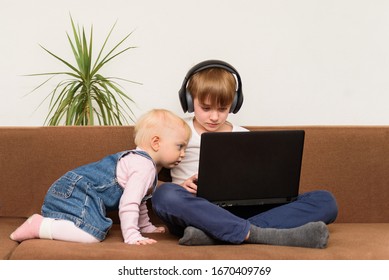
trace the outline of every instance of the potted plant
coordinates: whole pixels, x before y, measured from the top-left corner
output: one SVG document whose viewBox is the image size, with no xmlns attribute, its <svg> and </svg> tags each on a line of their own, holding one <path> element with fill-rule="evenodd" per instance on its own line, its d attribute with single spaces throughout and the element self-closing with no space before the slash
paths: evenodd
<svg viewBox="0 0 389 280">
<path fill-rule="evenodd" d="M 75 60 L 73 64 L 58 56 L 42 46 L 41 47 L 49 54 L 67 66 L 67 71 L 32 74 L 27 76 L 49 76 L 49 78 L 31 91 L 35 91 L 54 77 L 63 77 L 44 100 L 50 97 L 49 112 L 44 123 L 53 126 L 64 124 L 67 125 L 121 125 L 133 120 L 133 112 L 128 104 L 135 102 L 122 89 L 118 81 L 134 82 L 123 78 L 103 76 L 100 71 L 105 65 L 115 58 L 134 47 L 129 46 L 119 49 L 132 33 L 128 34 L 111 49 L 105 52 L 105 48 L 116 23 L 112 27 L 98 53 L 97 58 L 93 61 L 92 55 L 93 39 L 93 25 L 90 30 L 90 35 L 88 40 L 84 28 L 75 27 L 74 21 L 70 16 L 73 38 L 67 33 L 68 40 Z"/>
</svg>

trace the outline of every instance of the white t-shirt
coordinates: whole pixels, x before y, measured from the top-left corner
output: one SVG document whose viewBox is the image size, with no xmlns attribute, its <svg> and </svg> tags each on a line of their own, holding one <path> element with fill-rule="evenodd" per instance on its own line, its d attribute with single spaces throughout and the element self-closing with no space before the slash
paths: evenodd
<svg viewBox="0 0 389 280">
<path fill-rule="evenodd" d="M 200 152 L 200 145 L 201 135 L 198 134 L 194 127 L 193 121 L 195 117 L 191 117 L 185 119 L 192 131 L 192 135 L 190 140 L 186 149 L 185 156 L 178 166 L 174 167 L 171 171 L 172 183 L 180 184 L 192 176 L 198 173 L 199 158 Z M 232 130 L 233 132 L 238 131 L 248 131 L 245 128 L 238 126 L 233 125 Z"/>
</svg>

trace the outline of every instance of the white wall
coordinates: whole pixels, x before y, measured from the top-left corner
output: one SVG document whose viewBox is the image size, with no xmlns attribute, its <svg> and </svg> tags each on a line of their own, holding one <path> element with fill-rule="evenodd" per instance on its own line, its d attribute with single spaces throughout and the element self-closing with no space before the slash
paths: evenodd
<svg viewBox="0 0 389 280">
<path fill-rule="evenodd" d="M 198 0 L 194 1 L 176 0 L 153 1 L 117 0 L 106 1 L 98 0 L 48 0 L 22 1 L 0 0 L 1 5 L 0 14 L 0 126 L 42 126 L 48 110 L 47 103 L 35 110 L 46 95 L 48 90 L 24 96 L 44 79 L 21 76 L 38 72 L 64 70 L 63 66 L 49 56 L 40 48 L 39 43 L 68 60 L 71 56 L 65 33 L 71 31 L 69 12 L 79 24 L 88 28 L 93 24 L 96 39 L 101 41 L 114 22 L 118 20 L 112 43 L 134 29 L 130 43 L 139 47 L 127 53 L 105 70 L 106 74 L 136 80 L 144 85 L 126 85 L 127 90 L 136 102 L 135 116 L 155 107 L 164 107 L 182 115 L 177 93 L 187 70 L 196 63 L 211 58 L 226 60 L 238 69 L 242 77 L 245 101 L 240 112 L 230 118 L 240 125 L 336 125 L 340 124 L 385 125 L 389 122 L 389 1 L 381 0 L 271 0 Z"/>
</svg>

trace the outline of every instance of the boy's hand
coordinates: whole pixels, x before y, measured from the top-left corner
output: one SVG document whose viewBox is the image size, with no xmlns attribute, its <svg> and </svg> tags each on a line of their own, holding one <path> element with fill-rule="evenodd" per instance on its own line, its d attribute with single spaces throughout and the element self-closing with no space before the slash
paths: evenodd
<svg viewBox="0 0 389 280">
<path fill-rule="evenodd" d="M 182 183 L 181 186 L 191 193 L 196 194 L 197 192 L 197 174 L 194 175 Z"/>
</svg>

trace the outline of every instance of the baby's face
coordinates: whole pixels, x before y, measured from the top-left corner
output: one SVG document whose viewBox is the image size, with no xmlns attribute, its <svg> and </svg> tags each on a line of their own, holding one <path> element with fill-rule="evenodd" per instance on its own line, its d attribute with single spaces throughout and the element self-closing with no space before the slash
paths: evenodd
<svg viewBox="0 0 389 280">
<path fill-rule="evenodd" d="M 174 128 L 165 128 L 160 138 L 159 149 L 158 153 L 159 165 L 160 165 L 166 168 L 172 168 L 179 164 L 185 156 L 185 150 L 187 146 L 188 142 L 188 135 L 187 130 L 185 130 L 183 126 L 178 126 Z"/>
</svg>

